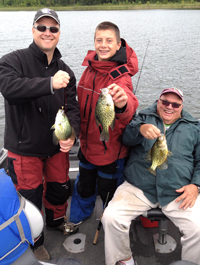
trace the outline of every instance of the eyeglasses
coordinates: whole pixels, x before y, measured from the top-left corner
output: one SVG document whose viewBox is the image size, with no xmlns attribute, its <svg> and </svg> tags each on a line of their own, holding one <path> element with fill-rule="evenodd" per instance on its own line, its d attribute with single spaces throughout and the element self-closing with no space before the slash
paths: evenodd
<svg viewBox="0 0 200 265">
<path fill-rule="evenodd" d="M 36 26 L 33 26 L 33 28 L 34 28 L 41 32 L 46 32 L 47 29 L 49 29 L 51 33 L 53 33 L 54 34 L 59 32 L 59 28 L 54 26 L 48 27 L 44 25 L 40 25 Z"/>
<path fill-rule="evenodd" d="M 183 104 L 175 103 L 173 103 L 165 100 L 159 99 L 162 103 L 162 105 L 167 106 L 169 106 L 171 103 L 172 107 L 172 108 L 177 109 Z"/>
</svg>

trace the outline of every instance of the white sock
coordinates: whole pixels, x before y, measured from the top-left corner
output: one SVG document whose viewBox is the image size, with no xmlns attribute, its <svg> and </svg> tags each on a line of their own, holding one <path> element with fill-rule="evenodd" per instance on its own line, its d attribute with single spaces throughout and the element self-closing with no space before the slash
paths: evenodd
<svg viewBox="0 0 200 265">
<path fill-rule="evenodd" d="M 127 261 L 120 261 L 119 260 L 118 265 L 134 265 L 134 261 L 132 256 L 131 259 Z"/>
</svg>

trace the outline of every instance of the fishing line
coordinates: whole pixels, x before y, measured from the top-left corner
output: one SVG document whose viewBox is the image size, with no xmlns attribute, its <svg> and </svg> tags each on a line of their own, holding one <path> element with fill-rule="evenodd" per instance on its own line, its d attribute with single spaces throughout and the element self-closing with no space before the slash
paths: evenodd
<svg viewBox="0 0 200 265">
<path fill-rule="evenodd" d="M 142 64 L 140 72 L 136 86 L 136 88 L 134 93 L 135 95 L 138 87 L 138 86 L 142 71 L 144 63 L 146 57 L 147 51 L 149 44 L 150 40 L 148 40 L 148 41 L 145 53 Z"/>
</svg>

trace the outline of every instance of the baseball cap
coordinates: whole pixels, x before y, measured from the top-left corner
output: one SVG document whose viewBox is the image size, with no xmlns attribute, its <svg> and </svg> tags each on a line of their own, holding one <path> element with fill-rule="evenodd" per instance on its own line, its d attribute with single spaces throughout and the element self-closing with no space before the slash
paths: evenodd
<svg viewBox="0 0 200 265">
<path fill-rule="evenodd" d="M 183 95 L 182 91 L 176 88 L 167 88 L 165 89 L 161 92 L 160 97 L 164 94 L 169 93 L 173 93 L 178 95 L 182 100 L 183 102 Z"/>
<path fill-rule="evenodd" d="M 36 14 L 35 15 L 33 22 L 33 24 L 39 20 L 40 18 L 45 17 L 49 17 L 53 18 L 60 26 L 60 21 L 57 14 L 54 10 L 46 8 L 45 8 L 38 10 Z"/>
</svg>

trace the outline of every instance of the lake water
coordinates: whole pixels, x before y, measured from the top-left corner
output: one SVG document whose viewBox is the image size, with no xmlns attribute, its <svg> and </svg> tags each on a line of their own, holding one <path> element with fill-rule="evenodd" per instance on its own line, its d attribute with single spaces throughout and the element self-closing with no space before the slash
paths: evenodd
<svg viewBox="0 0 200 265">
<path fill-rule="evenodd" d="M 200 10 L 134 10 L 130 11 L 57 11 L 61 21 L 61 32 L 60 41 L 58 47 L 62 53 L 63 59 L 71 68 L 75 74 L 78 82 L 84 69 L 81 65 L 88 49 L 93 49 L 94 31 L 97 25 L 103 21 L 111 21 L 119 26 L 122 38 L 126 39 L 127 43 L 134 49 L 138 57 L 140 69 L 143 63 L 142 73 L 138 72 L 132 79 L 135 89 L 139 78 L 136 94 L 139 100 L 139 110 L 153 103 L 159 96 L 162 89 L 174 86 L 180 89 L 184 92 L 184 107 L 195 117 L 200 119 L 200 110 L 199 106 L 200 98 L 200 35 L 199 31 L 200 27 Z M 26 48 L 32 41 L 32 21 L 36 11 L 0 12 L 0 57 L 7 53 L 17 49 Z M 3 147 L 4 121 L 4 107 L 3 98 L 0 93 L 0 147 Z M 148 47 L 144 63 L 143 61 L 147 46 Z"/>
</svg>

